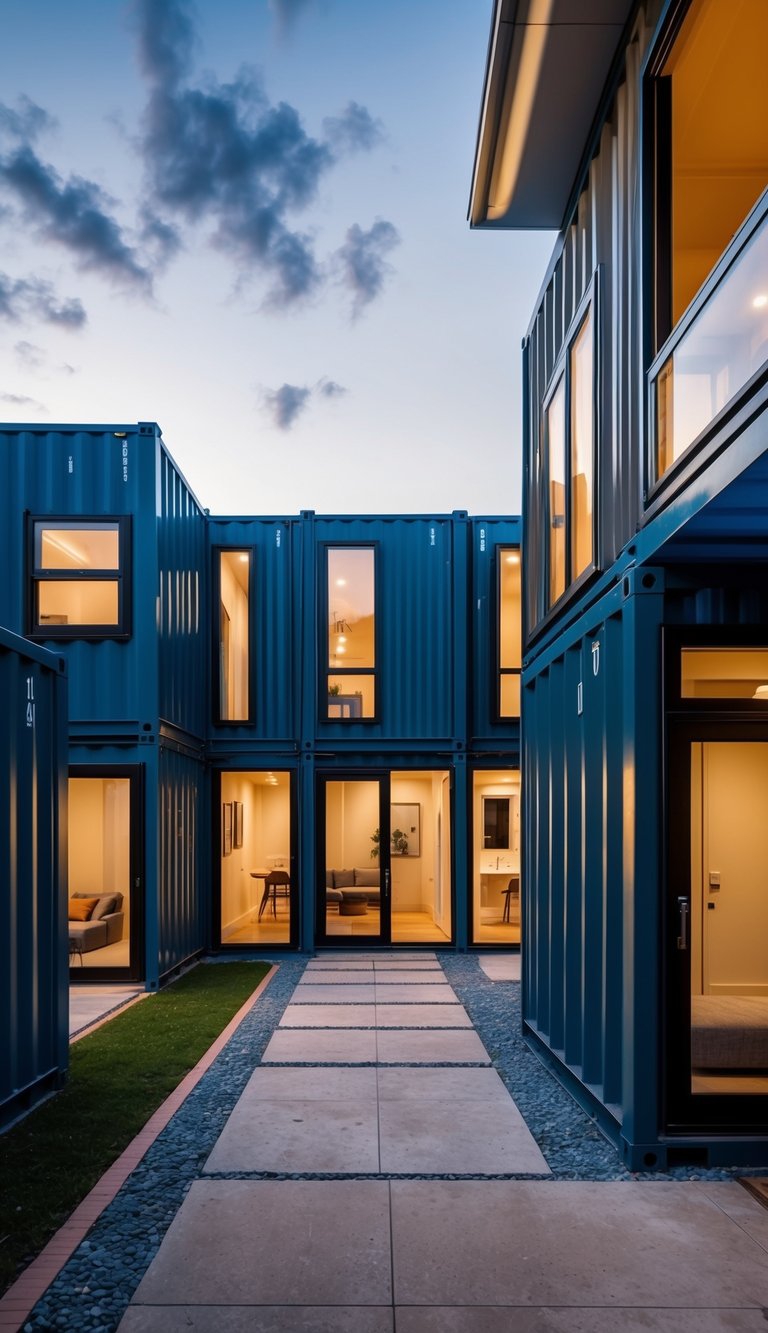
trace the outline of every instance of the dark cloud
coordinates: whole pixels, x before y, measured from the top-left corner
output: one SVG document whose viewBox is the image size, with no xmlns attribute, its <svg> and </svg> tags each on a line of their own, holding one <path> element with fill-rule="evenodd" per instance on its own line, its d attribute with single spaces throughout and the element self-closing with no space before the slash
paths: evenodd
<svg viewBox="0 0 768 1333">
<path fill-rule="evenodd" d="M 298 386 L 284 383 L 278 390 L 265 390 L 262 395 L 264 404 L 277 428 L 284 431 L 288 431 L 306 408 L 312 391 L 308 386 Z"/>
<path fill-rule="evenodd" d="M 25 218 L 46 239 L 60 244 L 73 253 L 81 269 L 99 271 L 114 281 L 147 291 L 151 289 L 150 273 L 140 262 L 135 252 L 126 242 L 119 226 L 107 211 L 107 201 L 98 185 L 75 175 L 63 182 L 53 167 L 42 162 L 28 143 L 0 160 L 0 183 L 13 193 L 22 206 Z"/>
<path fill-rule="evenodd" d="M 0 394 L 0 401 L 16 407 L 28 406 L 43 412 L 49 411 L 44 404 L 33 398 L 25 395 L 4 392 Z"/>
<path fill-rule="evenodd" d="M 142 212 L 141 238 L 146 250 L 152 257 L 156 271 L 163 270 L 182 248 L 182 240 L 178 229 L 157 215 L 152 209 L 145 208 Z"/>
<path fill-rule="evenodd" d="M 51 283 L 37 278 L 15 279 L 0 271 L 0 318 L 15 321 L 32 318 L 73 330 L 81 328 L 85 323 L 87 318 L 85 309 L 78 298 L 59 299 Z"/>
<path fill-rule="evenodd" d="M 370 151 L 383 141 L 384 137 L 383 125 L 381 121 L 372 117 L 367 108 L 354 101 L 350 101 L 338 117 L 328 117 L 323 120 L 323 128 L 327 139 L 334 149 L 340 152 L 347 151 Z"/>
<path fill-rule="evenodd" d="M 401 242 L 399 234 L 391 222 L 378 218 L 369 230 L 365 231 L 357 224 L 353 224 L 347 231 L 344 245 L 336 252 L 335 261 L 342 281 L 351 291 L 353 299 L 353 316 L 357 317 L 362 311 L 380 292 L 391 267 L 384 257 Z"/>
<path fill-rule="evenodd" d="M 332 380 L 322 379 L 316 387 L 319 394 L 327 399 L 331 399 L 343 396 L 348 392 L 345 387 Z"/>
<path fill-rule="evenodd" d="M 0 133 L 25 143 L 33 142 L 41 133 L 54 127 L 57 122 L 43 109 L 23 95 L 17 99 L 17 110 L 0 103 Z"/>
<path fill-rule="evenodd" d="M 192 5 L 181 0 L 134 0 L 133 9 L 139 40 L 139 57 L 141 68 L 150 81 L 159 84 L 165 83 L 174 86 L 190 71 L 195 43 Z"/>
<path fill-rule="evenodd" d="M 307 8 L 311 0 L 270 0 L 270 6 L 276 18 L 279 31 L 283 34 L 287 33 L 294 25 L 301 12 Z"/>
</svg>

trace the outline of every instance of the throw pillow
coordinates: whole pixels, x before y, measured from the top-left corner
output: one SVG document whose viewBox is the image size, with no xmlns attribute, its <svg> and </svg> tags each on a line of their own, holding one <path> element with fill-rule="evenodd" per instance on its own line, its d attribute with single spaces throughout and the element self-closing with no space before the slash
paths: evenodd
<svg viewBox="0 0 768 1333">
<path fill-rule="evenodd" d="M 70 898 L 68 906 L 68 919 L 74 921 L 88 921 L 98 901 L 98 897 L 91 898 Z"/>
<path fill-rule="evenodd" d="M 355 881 L 355 885 L 361 887 L 379 887 L 380 881 L 380 873 L 378 869 L 360 869 L 356 868 L 354 872 Z"/>
<path fill-rule="evenodd" d="M 334 870 L 334 887 L 338 889 L 354 888 L 354 870 Z"/>
<path fill-rule="evenodd" d="M 115 913 L 116 907 L 116 895 L 100 896 L 91 916 L 91 920 L 98 920 L 109 914 Z"/>
</svg>

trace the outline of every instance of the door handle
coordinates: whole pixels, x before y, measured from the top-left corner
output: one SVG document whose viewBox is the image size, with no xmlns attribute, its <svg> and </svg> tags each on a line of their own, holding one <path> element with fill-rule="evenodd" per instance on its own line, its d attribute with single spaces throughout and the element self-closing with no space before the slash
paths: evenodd
<svg viewBox="0 0 768 1333">
<path fill-rule="evenodd" d="M 390 871 L 385 869 L 384 874 L 384 896 L 386 900 L 389 896 L 390 888 Z"/>
<path fill-rule="evenodd" d="M 687 896 L 679 896 L 677 900 L 678 910 L 678 925 L 679 931 L 676 942 L 678 951 L 687 951 L 689 946 L 689 935 L 690 903 Z"/>
</svg>

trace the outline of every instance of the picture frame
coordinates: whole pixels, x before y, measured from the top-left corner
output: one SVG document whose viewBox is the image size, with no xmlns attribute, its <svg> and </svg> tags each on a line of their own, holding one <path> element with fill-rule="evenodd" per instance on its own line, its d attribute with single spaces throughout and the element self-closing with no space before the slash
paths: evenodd
<svg viewBox="0 0 768 1333">
<path fill-rule="evenodd" d="M 233 812 L 233 806 L 232 802 L 224 802 L 222 808 L 222 855 L 226 856 L 231 854 L 232 850 Z"/>
<path fill-rule="evenodd" d="M 243 802 L 239 801 L 233 801 L 233 848 L 241 848 L 243 845 L 244 827 L 244 811 Z"/>
<path fill-rule="evenodd" d="M 390 856 L 420 857 L 420 803 L 392 803 L 390 809 Z"/>
</svg>

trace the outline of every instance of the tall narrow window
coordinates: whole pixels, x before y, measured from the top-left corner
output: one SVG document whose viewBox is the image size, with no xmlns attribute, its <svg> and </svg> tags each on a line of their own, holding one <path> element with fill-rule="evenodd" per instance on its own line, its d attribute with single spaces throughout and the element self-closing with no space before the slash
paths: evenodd
<svg viewBox="0 0 768 1333">
<path fill-rule="evenodd" d="M 250 715 L 250 603 L 251 553 L 244 550 L 219 551 L 219 652 L 218 657 L 219 679 L 219 720 L 224 721 L 247 721 Z"/>
<path fill-rule="evenodd" d="M 594 389 L 594 324 L 593 307 L 590 303 L 580 318 L 564 349 L 545 410 L 546 456 L 548 471 L 548 607 L 553 606 L 571 585 L 594 566 L 594 467 L 595 445 Z"/>
<path fill-rule="evenodd" d="M 31 633 L 48 637 L 120 637 L 129 633 L 127 602 L 125 587 L 128 562 L 127 519 L 88 521 L 50 518 L 32 520 L 32 596 Z"/>
<path fill-rule="evenodd" d="M 499 717 L 503 719 L 520 717 L 521 629 L 521 569 L 520 552 L 518 548 L 499 548 L 497 558 L 497 574 L 499 594 L 498 629 L 498 705 Z"/>
<path fill-rule="evenodd" d="M 566 557 L 565 534 L 566 499 L 565 399 L 565 377 L 563 376 L 550 402 L 546 415 L 547 423 L 549 480 L 549 605 L 553 604 L 564 592 L 566 584 Z"/>
<path fill-rule="evenodd" d="M 592 316 L 590 307 L 570 348 L 570 470 L 571 478 L 570 501 L 570 579 L 574 580 L 593 564 L 593 461 L 594 445 L 593 404 L 594 381 L 593 374 L 593 339 Z"/>
<path fill-rule="evenodd" d="M 340 547 L 329 549 L 327 555 L 327 590 L 328 620 L 327 643 L 327 719 L 350 720 L 373 718 L 376 712 L 375 687 L 376 652 L 375 633 L 375 554 L 373 548 Z"/>
</svg>

